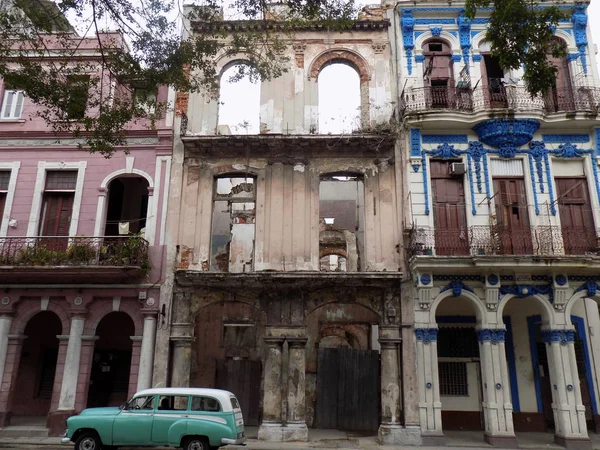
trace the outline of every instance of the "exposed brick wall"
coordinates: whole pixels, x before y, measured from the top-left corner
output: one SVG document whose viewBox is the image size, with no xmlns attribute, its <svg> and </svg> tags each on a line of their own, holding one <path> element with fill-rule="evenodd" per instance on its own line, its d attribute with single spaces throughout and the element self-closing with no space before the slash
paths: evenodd
<svg viewBox="0 0 600 450">
<path fill-rule="evenodd" d="M 336 62 L 346 62 L 353 66 L 359 73 L 361 84 L 367 83 L 370 79 L 370 71 L 367 66 L 367 64 L 361 56 L 349 50 L 341 49 L 334 49 L 326 52 L 317 57 L 312 63 L 310 69 L 309 74 L 311 78 L 317 78 L 321 70 L 327 65 Z"/>
</svg>

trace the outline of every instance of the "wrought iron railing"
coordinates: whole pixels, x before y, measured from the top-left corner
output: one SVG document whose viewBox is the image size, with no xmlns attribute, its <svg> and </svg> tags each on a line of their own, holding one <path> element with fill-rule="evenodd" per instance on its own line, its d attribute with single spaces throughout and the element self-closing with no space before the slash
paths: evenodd
<svg viewBox="0 0 600 450">
<path fill-rule="evenodd" d="M 139 236 L 107 237 L 73 237 L 41 236 L 39 237 L 6 237 L 0 238 L 0 266 L 114 266 L 121 267 L 128 266 L 139 267 L 144 270 L 149 270 L 148 247 L 148 242 Z"/>
<path fill-rule="evenodd" d="M 447 110 L 463 112 L 475 112 L 493 109 L 509 109 L 519 111 L 529 111 L 536 110 L 546 113 L 586 111 L 596 112 L 600 111 L 600 87 L 574 87 L 566 89 L 552 89 L 543 95 L 532 97 L 524 86 L 504 85 L 494 86 L 480 86 L 475 89 L 450 87 L 431 87 L 409 88 L 405 89 L 401 96 L 400 103 L 401 111 L 406 114 L 431 110 Z"/>
<path fill-rule="evenodd" d="M 410 256 L 419 255 L 455 256 L 515 255 L 555 256 L 568 255 L 600 255 L 600 231 L 593 228 L 573 227 L 543 226 L 528 228 L 513 228 L 497 226 L 473 226 L 459 230 L 436 230 L 428 228 L 412 228 L 409 249 Z"/>
</svg>

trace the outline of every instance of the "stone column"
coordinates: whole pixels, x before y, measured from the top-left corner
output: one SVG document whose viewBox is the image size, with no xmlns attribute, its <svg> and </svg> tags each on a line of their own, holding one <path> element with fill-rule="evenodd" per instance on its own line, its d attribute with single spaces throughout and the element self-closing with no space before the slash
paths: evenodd
<svg viewBox="0 0 600 450">
<path fill-rule="evenodd" d="M 437 348 L 437 325 L 433 324 L 426 328 L 415 328 L 416 346 L 417 368 L 420 400 L 419 405 L 422 445 L 444 445 L 445 439 L 442 429 L 441 411 L 442 407 L 440 396 Z"/>
<path fill-rule="evenodd" d="M 386 326 L 384 325 L 380 327 L 380 335 L 379 342 L 381 346 L 381 422 L 378 433 L 378 439 L 380 444 L 389 444 L 420 445 L 420 440 L 419 436 L 412 436 L 413 439 L 409 439 L 409 436 L 401 423 L 402 387 L 400 381 L 400 351 L 399 347 L 402 342 L 400 335 L 400 330 L 398 326 Z"/>
<path fill-rule="evenodd" d="M 75 411 L 75 404 L 76 392 L 80 370 L 80 363 L 82 343 L 82 337 L 84 326 L 85 318 L 81 316 L 73 316 L 71 320 L 70 330 L 67 347 L 61 388 L 58 407 L 58 411 Z"/>
<path fill-rule="evenodd" d="M 308 437 L 308 431 L 306 423 L 305 390 L 306 343 L 307 337 L 295 337 L 293 338 L 287 338 L 289 348 L 288 369 L 287 421 L 286 425 L 283 429 L 283 441 L 307 441 Z"/>
<path fill-rule="evenodd" d="M 8 337 L 13 318 L 11 315 L 2 315 L 0 318 L 0 386 L 2 386 L 3 377 L 6 363 L 8 346 Z"/>
<path fill-rule="evenodd" d="M 478 337 L 481 363 L 481 374 L 483 390 L 483 400 L 482 404 L 485 418 L 485 427 L 484 438 L 486 442 L 492 445 L 508 448 L 517 448 L 517 441 L 514 433 L 510 387 L 504 343 L 505 339 L 505 329 L 480 329 L 477 333 Z"/>
<path fill-rule="evenodd" d="M 8 334 L 8 341 L 7 355 L 5 365 L 5 376 L 0 387 L 0 427 L 4 427 L 9 425 L 12 414 L 12 402 L 14 398 L 15 391 L 14 387 L 16 383 L 22 350 L 23 342 L 27 337 L 26 335 L 14 335 Z M 16 398 L 18 402 L 18 393 Z"/>
<path fill-rule="evenodd" d="M 171 385 L 174 387 L 189 387 L 191 366 L 191 350 L 193 338 L 190 336 L 180 336 L 178 337 L 172 337 L 171 339 L 173 343 L 173 357 L 172 364 Z"/>
<path fill-rule="evenodd" d="M 575 330 L 553 329 L 543 329 L 543 335 L 547 350 L 549 370 L 552 387 L 553 406 L 555 422 L 555 442 L 567 448 L 592 449 L 592 444 L 588 435 L 585 417 L 585 408 L 582 403 L 581 393 L 574 346 L 575 336 Z"/>
<path fill-rule="evenodd" d="M 144 321 L 143 334 L 141 347 L 137 383 L 137 390 L 143 390 L 151 387 L 152 379 L 153 364 L 155 336 L 156 336 L 156 311 L 147 312 Z"/>
<path fill-rule="evenodd" d="M 267 347 L 267 353 L 265 362 L 263 390 L 263 420 L 258 432 L 258 440 L 283 441 L 282 420 L 282 403 L 281 380 L 282 352 L 283 337 L 265 337 L 264 341 Z"/>
</svg>

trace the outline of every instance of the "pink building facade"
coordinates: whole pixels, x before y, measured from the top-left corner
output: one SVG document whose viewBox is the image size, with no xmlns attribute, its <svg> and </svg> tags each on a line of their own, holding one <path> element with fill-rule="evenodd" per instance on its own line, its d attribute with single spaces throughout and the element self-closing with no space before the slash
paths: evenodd
<svg viewBox="0 0 600 450">
<path fill-rule="evenodd" d="M 51 434 L 63 433 L 65 418 L 87 407 L 119 405 L 137 390 L 151 387 L 156 333 L 165 319 L 160 297 L 164 271 L 166 218 L 172 149 L 171 113 L 167 112 L 153 130 L 141 123 L 131 127 L 127 137 L 128 152 L 120 150 L 109 159 L 77 149 L 77 141 L 70 135 L 57 136 L 35 115 L 36 107 L 21 91 L 12 89 L 0 79 L 0 285 L 0 428 L 16 423 L 18 418 L 44 417 Z M 162 87 L 157 93 L 158 101 L 168 100 L 169 90 Z"/>
</svg>

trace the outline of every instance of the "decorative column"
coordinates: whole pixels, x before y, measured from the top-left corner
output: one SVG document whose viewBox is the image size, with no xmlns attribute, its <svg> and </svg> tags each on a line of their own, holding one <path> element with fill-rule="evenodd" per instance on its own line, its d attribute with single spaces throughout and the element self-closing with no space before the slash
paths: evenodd
<svg viewBox="0 0 600 450">
<path fill-rule="evenodd" d="M 305 347 L 307 341 L 306 337 L 287 338 L 289 351 L 288 362 L 288 383 L 287 406 L 287 422 L 283 430 L 283 441 L 307 441 L 308 437 L 308 431 L 306 423 L 305 392 L 305 377 L 306 355 Z"/>
<path fill-rule="evenodd" d="M 180 336 L 176 337 L 172 337 L 171 339 L 173 343 L 173 357 L 172 364 L 171 385 L 174 387 L 189 387 L 190 374 L 191 368 L 191 350 L 193 338 L 190 336 Z"/>
<path fill-rule="evenodd" d="M 575 331 L 562 329 L 543 329 L 542 330 L 547 349 L 548 361 L 552 390 L 553 406 L 555 422 L 555 442 L 567 448 L 592 449 L 592 444 L 588 435 L 585 417 L 585 408 L 582 403 L 581 393 L 574 346 L 575 338 Z"/>
<path fill-rule="evenodd" d="M 8 346 L 8 337 L 13 318 L 12 315 L 4 315 L 0 316 L 0 386 L 2 386 L 3 378 L 6 362 Z"/>
<path fill-rule="evenodd" d="M 381 347 L 381 423 L 378 432 L 378 439 L 380 444 L 408 444 L 404 438 L 404 428 L 401 424 L 401 408 L 402 396 L 400 380 L 400 368 L 399 364 L 400 358 L 399 351 L 399 347 L 402 341 L 400 337 L 400 331 L 398 326 L 389 326 L 381 325 L 379 342 Z"/>
<path fill-rule="evenodd" d="M 147 389 L 151 387 L 152 379 L 154 348 L 156 332 L 156 311 L 143 311 L 145 314 L 142 340 L 141 345 L 139 364 L 139 369 L 137 381 L 137 390 Z"/>
<path fill-rule="evenodd" d="M 265 362 L 263 390 L 263 420 L 258 432 L 258 440 L 282 441 L 283 437 L 282 424 L 282 403 L 281 380 L 282 352 L 284 337 L 265 337 L 264 341 L 267 347 L 267 353 Z"/>
<path fill-rule="evenodd" d="M 84 327 L 85 317 L 78 315 L 74 315 L 71 319 L 70 331 L 68 340 L 64 368 L 58 407 L 58 411 L 75 411 L 75 400 L 78 381 L 78 377 L 80 372 L 80 363 L 82 343 L 82 338 Z"/>
<path fill-rule="evenodd" d="M 12 402 L 15 391 L 14 387 L 17 379 L 22 351 L 23 341 L 28 337 L 25 335 L 14 335 L 8 334 L 8 340 L 7 355 L 5 365 L 5 376 L 0 387 L 0 427 L 4 427 L 10 424 L 10 420 L 12 413 Z"/>
<path fill-rule="evenodd" d="M 485 418 L 485 427 L 484 438 L 486 442 L 492 445 L 508 448 L 517 448 L 517 442 L 513 426 L 512 405 L 505 349 L 505 329 L 479 329 L 477 333 L 479 345 L 481 364 L 481 372 L 483 391 L 483 400 L 482 404 Z"/>
<path fill-rule="evenodd" d="M 419 410 L 421 430 L 422 445 L 426 446 L 431 445 L 443 445 L 445 441 L 445 437 L 442 430 L 442 423 L 441 412 L 442 406 L 440 397 L 437 349 L 437 333 L 438 331 L 436 323 L 427 328 L 415 328 L 418 379 L 420 399 L 419 404 Z"/>
<path fill-rule="evenodd" d="M 132 344 L 132 352 L 131 357 L 127 399 L 131 398 L 137 391 L 137 382 L 140 368 L 139 364 L 140 360 L 141 346 L 143 337 L 135 335 L 130 337 Z"/>
</svg>

